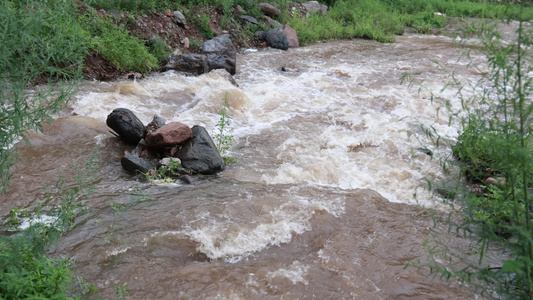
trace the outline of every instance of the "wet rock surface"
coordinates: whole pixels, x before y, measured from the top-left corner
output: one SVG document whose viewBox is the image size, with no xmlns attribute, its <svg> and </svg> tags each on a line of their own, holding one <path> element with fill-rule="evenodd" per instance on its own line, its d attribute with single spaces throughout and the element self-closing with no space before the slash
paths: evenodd
<svg viewBox="0 0 533 300">
<path fill-rule="evenodd" d="M 123 139 L 128 143 L 136 146 L 143 137 L 145 133 L 145 129 L 144 125 L 135 115 L 135 114 L 128 109 L 124 108 L 117 108 L 107 117 L 106 124 L 112 129 Z"/>
<path fill-rule="evenodd" d="M 223 170 L 225 166 L 223 160 L 218 151 L 214 143 L 205 128 L 200 126 L 193 126 L 192 131 L 192 138 L 184 144 L 178 155 L 182 162 L 182 164 L 185 168 L 190 169 L 198 173 L 207 175 L 214 174 Z"/>
</svg>

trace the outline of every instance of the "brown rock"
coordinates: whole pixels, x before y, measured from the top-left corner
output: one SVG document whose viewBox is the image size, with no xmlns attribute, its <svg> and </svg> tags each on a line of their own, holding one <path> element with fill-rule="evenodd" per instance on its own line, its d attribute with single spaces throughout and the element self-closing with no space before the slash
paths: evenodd
<svg viewBox="0 0 533 300">
<path fill-rule="evenodd" d="M 173 12 L 169 9 L 167 9 L 164 14 L 168 17 L 172 17 L 174 16 Z"/>
<path fill-rule="evenodd" d="M 168 147 L 176 145 L 182 143 L 187 140 L 191 138 L 192 134 L 191 128 L 187 125 L 183 123 L 179 122 L 172 122 L 168 124 L 147 135 L 146 138 L 146 143 L 147 147 L 158 148 Z"/>
<path fill-rule="evenodd" d="M 280 15 L 280 10 L 273 6 L 269 4 L 265 3 L 260 3 L 258 4 L 263 13 L 271 17 L 276 17 Z"/>
<path fill-rule="evenodd" d="M 289 45 L 290 48 L 294 48 L 299 47 L 299 44 L 297 34 L 295 30 L 289 25 L 285 25 L 283 29 L 287 38 Z"/>
</svg>

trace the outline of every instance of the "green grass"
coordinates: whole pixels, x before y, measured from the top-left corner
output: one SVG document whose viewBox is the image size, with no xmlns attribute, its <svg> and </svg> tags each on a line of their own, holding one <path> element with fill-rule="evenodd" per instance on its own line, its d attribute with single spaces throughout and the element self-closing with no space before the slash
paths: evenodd
<svg viewBox="0 0 533 300">
<path fill-rule="evenodd" d="M 81 25 L 87 32 L 84 36 L 87 47 L 94 50 L 112 64 L 116 66 L 119 70 L 146 73 L 158 66 L 158 60 L 150 53 L 150 49 L 145 44 L 145 42 L 131 35 L 124 29 L 116 25 L 112 19 L 102 18 L 98 17 L 95 11 L 90 10 L 77 18 Z M 157 51 L 161 50 L 159 46 Z"/>
</svg>

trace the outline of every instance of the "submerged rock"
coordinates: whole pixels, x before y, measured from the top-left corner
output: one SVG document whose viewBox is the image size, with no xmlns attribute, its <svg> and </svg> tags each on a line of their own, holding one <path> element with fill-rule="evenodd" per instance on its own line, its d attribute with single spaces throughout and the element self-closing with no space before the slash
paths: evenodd
<svg viewBox="0 0 533 300">
<path fill-rule="evenodd" d="M 146 159 L 142 158 L 136 156 L 131 154 L 128 154 L 121 159 L 121 164 L 123 168 L 127 171 L 131 173 L 141 173 L 145 174 L 146 173 L 151 169 L 155 167 L 155 165 L 150 161 Z"/>
<path fill-rule="evenodd" d="M 135 114 L 128 109 L 124 108 L 117 108 L 107 117 L 106 124 L 112 129 L 123 139 L 128 143 L 133 145 L 137 145 L 144 136 L 145 132 L 145 127 L 143 123 L 137 118 Z"/>
<path fill-rule="evenodd" d="M 217 173 L 223 170 L 225 166 L 223 160 L 218 151 L 214 143 L 205 128 L 197 125 L 192 127 L 192 138 L 185 142 L 178 153 L 178 156 L 181 160 L 182 166 L 197 173 L 208 175 Z"/>
</svg>

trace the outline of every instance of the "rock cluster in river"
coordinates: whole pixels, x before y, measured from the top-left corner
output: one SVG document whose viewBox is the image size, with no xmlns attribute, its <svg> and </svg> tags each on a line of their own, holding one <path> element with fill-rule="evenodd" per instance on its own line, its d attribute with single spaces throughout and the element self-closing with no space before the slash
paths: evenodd
<svg viewBox="0 0 533 300">
<path fill-rule="evenodd" d="M 165 64 L 160 69 L 160 71 L 174 70 L 194 75 L 200 75 L 216 69 L 224 69 L 233 76 L 236 71 L 236 50 L 229 36 L 230 35 L 222 35 L 204 42 L 202 48 L 202 53 L 200 54 L 193 53 L 176 55 L 172 55 L 166 58 Z"/>
<path fill-rule="evenodd" d="M 180 122 L 173 122 L 166 124 L 159 116 L 154 116 L 153 120 L 145 126 L 135 115 L 132 111 L 125 108 L 117 108 L 108 115 L 106 122 L 109 127 L 116 132 L 118 136 L 130 145 L 136 145 L 135 149 L 121 159 L 121 164 L 126 171 L 133 173 L 148 173 L 165 164 L 165 161 L 176 161 L 184 167 L 179 170 L 180 179 L 188 183 L 192 182 L 190 175 L 195 174 L 210 175 L 215 174 L 223 170 L 225 165 L 213 141 L 204 127 L 196 125 L 192 127 Z"/>
<path fill-rule="evenodd" d="M 284 50 L 291 48 L 299 47 L 298 37 L 295 30 L 288 24 L 283 25 L 274 19 L 280 16 L 280 10 L 272 5 L 265 3 L 259 3 L 258 6 L 265 15 L 263 19 L 266 23 L 275 28 L 265 31 L 258 31 L 255 35 L 258 39 L 266 41 L 267 45 L 273 48 Z M 309 1 L 300 4 L 300 9 L 308 15 L 314 13 L 325 14 L 328 8 L 326 5 L 322 5 L 317 1 Z M 235 9 L 241 14 L 240 17 L 244 22 L 259 25 L 257 19 L 245 14 L 245 11 L 239 6 Z"/>
</svg>

